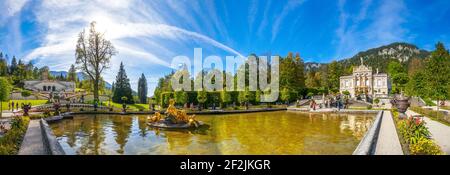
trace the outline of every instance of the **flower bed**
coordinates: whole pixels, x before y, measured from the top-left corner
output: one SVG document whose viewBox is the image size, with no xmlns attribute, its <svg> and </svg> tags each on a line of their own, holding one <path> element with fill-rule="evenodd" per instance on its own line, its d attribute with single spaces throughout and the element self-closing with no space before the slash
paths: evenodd
<svg viewBox="0 0 450 175">
<path fill-rule="evenodd" d="M 431 139 L 431 135 L 427 127 L 425 122 L 422 118 L 418 117 L 413 117 L 411 116 L 406 119 L 398 119 L 398 112 L 393 110 L 392 112 L 396 125 L 397 130 L 399 134 L 400 140 L 402 144 L 405 154 L 418 155 L 439 155 L 443 154 L 439 146 Z"/>
<path fill-rule="evenodd" d="M 22 117 L 18 118 L 14 118 L 11 122 L 11 129 L 7 131 L 5 135 L 4 136 L 0 138 L 0 155 L 13 155 L 17 154 L 20 148 L 21 143 L 28 127 L 29 119 L 28 117 Z"/>
</svg>

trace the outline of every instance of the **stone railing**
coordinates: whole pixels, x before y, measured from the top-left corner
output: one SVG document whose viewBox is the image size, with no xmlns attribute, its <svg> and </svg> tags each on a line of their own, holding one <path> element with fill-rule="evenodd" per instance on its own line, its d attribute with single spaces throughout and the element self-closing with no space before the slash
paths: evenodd
<svg viewBox="0 0 450 175">
<path fill-rule="evenodd" d="M 378 140 L 379 133 L 384 112 L 385 111 L 379 111 L 374 122 L 372 126 L 361 141 L 356 149 L 353 153 L 353 155 L 373 155 L 375 152 L 376 145 Z"/>
<path fill-rule="evenodd" d="M 47 122 L 43 119 L 40 120 L 41 130 L 42 134 L 44 143 L 44 147 L 49 154 L 52 155 L 65 155 L 65 153 L 61 146 L 57 140 L 55 135 L 53 133 L 49 127 Z"/>
<path fill-rule="evenodd" d="M 94 105 L 90 104 L 72 103 L 74 104 L 70 104 L 70 109 L 78 108 L 81 109 L 94 109 Z M 50 110 L 54 110 L 53 105 L 54 104 L 44 104 L 46 105 L 41 105 L 33 107 L 34 108 L 38 110 L 43 110 L 45 109 Z M 99 110 L 109 110 L 110 108 L 106 106 L 102 106 L 100 105 L 96 108 Z M 66 107 L 65 103 L 61 103 L 60 109 L 66 109 Z"/>
</svg>

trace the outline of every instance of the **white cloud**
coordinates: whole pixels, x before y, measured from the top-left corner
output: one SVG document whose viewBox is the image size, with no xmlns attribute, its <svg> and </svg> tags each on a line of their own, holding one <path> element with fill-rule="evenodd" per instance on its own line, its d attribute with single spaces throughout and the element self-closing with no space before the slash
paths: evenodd
<svg viewBox="0 0 450 175">
<path fill-rule="evenodd" d="M 251 0 L 250 2 L 250 6 L 248 12 L 248 17 L 249 29 L 252 30 L 253 28 L 253 24 L 257 16 L 259 3 L 261 1 L 257 0 Z"/>
<path fill-rule="evenodd" d="M 299 6 L 305 2 L 305 0 L 296 0 L 294 1 L 290 1 L 285 5 L 281 11 L 281 12 L 275 20 L 272 27 L 272 36 L 271 41 L 273 42 L 275 39 L 279 31 L 280 26 L 283 21 L 287 16 L 290 13 L 294 10 Z"/>
<path fill-rule="evenodd" d="M 179 1 L 172 1 L 157 3 L 151 1 L 137 0 L 117 0 L 105 2 L 98 0 L 82 0 L 78 1 L 66 0 L 45 0 L 34 9 L 39 27 L 45 29 L 40 47 L 34 49 L 27 54 L 25 60 L 37 59 L 37 66 L 47 65 L 52 69 L 66 70 L 75 62 L 74 51 L 78 33 L 89 26 L 90 21 L 97 21 L 97 30 L 105 33 L 105 37 L 112 42 L 119 54 L 112 58 L 112 68 L 106 72 L 104 76 L 106 81 L 113 82 L 119 62 L 124 61 L 127 67 L 131 67 L 129 79 L 136 79 L 143 71 L 146 75 L 158 73 L 158 77 L 162 74 L 153 68 L 162 68 L 170 66 L 170 59 L 177 54 L 181 54 L 176 50 L 194 50 L 189 42 L 203 43 L 207 47 L 217 48 L 232 54 L 242 56 L 242 54 L 230 47 L 210 37 L 211 35 L 197 32 L 188 29 L 199 29 L 207 28 L 216 30 L 206 30 L 210 32 L 216 31 L 226 36 L 226 31 L 222 31 L 223 25 L 216 15 L 207 16 L 208 20 L 212 21 L 211 26 L 200 26 L 195 17 L 189 15 L 201 14 L 198 4 Z M 192 24 L 188 26 L 179 27 L 176 22 L 181 19 L 189 21 L 180 25 Z M 187 3 L 195 9 L 196 13 L 192 13 L 184 7 Z M 210 10 L 209 14 L 215 14 L 215 10 Z M 215 4 L 209 4 L 211 8 Z M 185 9 L 180 11 L 174 9 Z"/>
<path fill-rule="evenodd" d="M 6 17 L 14 16 L 17 12 L 21 11 L 21 10 L 24 6 L 29 0 L 4 0 L 2 7 L 7 7 L 5 8 L 7 9 L 1 8 L 5 10 L 5 13 L 2 13 L 2 15 L 6 15 Z"/>
<path fill-rule="evenodd" d="M 339 25 L 336 31 L 336 40 L 334 41 L 337 47 L 335 57 L 335 59 L 340 59 L 347 58 L 354 55 L 358 51 L 364 50 L 373 47 L 394 42 L 407 40 L 406 39 L 407 30 L 403 26 L 406 16 L 406 4 L 401 0 L 396 1 L 386 0 L 374 4 L 372 0 L 367 0 L 361 1 L 360 10 L 353 14 L 345 10 L 346 0 L 340 0 L 338 3 L 338 10 L 340 14 L 339 19 Z"/>
</svg>

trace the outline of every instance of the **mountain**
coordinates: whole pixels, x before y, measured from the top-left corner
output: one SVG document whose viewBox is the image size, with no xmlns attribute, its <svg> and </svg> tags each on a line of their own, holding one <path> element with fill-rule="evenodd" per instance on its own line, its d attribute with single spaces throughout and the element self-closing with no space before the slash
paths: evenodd
<svg viewBox="0 0 450 175">
<path fill-rule="evenodd" d="M 430 52 L 420 49 L 416 46 L 412 44 L 406 43 L 402 43 L 398 43 L 394 43 L 376 48 L 370 49 L 366 51 L 360 52 L 353 57 L 338 61 L 346 67 L 355 66 L 361 64 L 361 59 L 362 57 L 365 64 L 374 68 L 374 69 L 378 68 L 382 72 L 386 72 L 388 63 L 393 60 L 399 60 L 403 65 L 408 65 L 411 59 L 414 58 L 424 59 L 430 55 Z"/>
<path fill-rule="evenodd" d="M 67 71 L 50 71 L 50 75 L 54 76 L 52 77 L 60 76 L 61 74 L 65 77 L 67 77 L 68 73 Z M 84 80 L 85 78 L 85 74 L 81 72 L 77 72 L 77 76 L 80 80 Z"/>
<path fill-rule="evenodd" d="M 68 73 L 67 71 L 50 71 L 50 74 L 55 77 L 58 76 L 62 75 L 61 74 L 65 77 L 67 77 Z M 77 76 L 81 81 L 86 79 L 86 75 L 82 72 L 77 72 Z M 112 89 L 112 85 L 108 82 L 105 82 L 105 87 L 108 89 Z"/>
<path fill-rule="evenodd" d="M 326 65 L 326 63 L 309 62 L 305 62 L 304 65 L 305 67 L 305 71 L 317 71 L 319 70 L 321 66 Z"/>
</svg>

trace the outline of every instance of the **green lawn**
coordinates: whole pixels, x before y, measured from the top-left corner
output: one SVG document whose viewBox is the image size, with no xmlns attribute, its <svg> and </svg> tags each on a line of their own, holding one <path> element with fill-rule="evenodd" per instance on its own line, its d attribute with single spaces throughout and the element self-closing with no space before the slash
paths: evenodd
<svg viewBox="0 0 450 175">
<path fill-rule="evenodd" d="M 450 107 L 448 106 L 441 106 L 440 108 L 448 110 L 450 110 Z"/>
<path fill-rule="evenodd" d="M 412 110 L 415 112 L 425 116 L 431 119 L 439 122 L 448 126 L 450 126 L 450 117 L 441 112 L 437 112 L 436 110 L 425 109 L 420 107 L 411 107 L 410 110 Z"/>
<path fill-rule="evenodd" d="M 41 105 L 46 103 L 47 101 L 48 100 L 11 100 L 7 102 L 2 102 L 2 108 L 3 110 L 7 110 L 8 108 L 8 103 L 10 103 L 12 101 L 15 103 L 18 103 L 20 106 L 22 103 L 26 104 L 31 103 L 32 106 Z"/>
<path fill-rule="evenodd" d="M 128 105 L 127 104 L 128 110 L 135 111 L 144 110 L 144 111 L 149 109 L 149 105 L 147 104 L 129 104 Z M 111 106 L 113 106 L 115 108 L 122 109 L 122 104 L 111 102 Z M 108 106 L 108 102 L 102 102 L 103 107 L 104 106 Z"/>
</svg>

